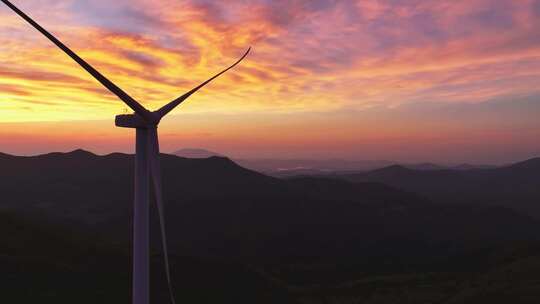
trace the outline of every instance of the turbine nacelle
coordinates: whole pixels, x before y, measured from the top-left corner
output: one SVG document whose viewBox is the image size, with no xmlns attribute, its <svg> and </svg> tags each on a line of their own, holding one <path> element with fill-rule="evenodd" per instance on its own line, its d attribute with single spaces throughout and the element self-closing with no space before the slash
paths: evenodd
<svg viewBox="0 0 540 304">
<path fill-rule="evenodd" d="M 152 122 L 148 122 L 138 114 L 123 114 L 115 116 L 115 124 L 117 127 L 126 128 L 145 129 L 155 127 L 159 124 L 159 119 L 156 119 Z M 155 116 L 154 112 L 151 114 Z"/>
</svg>

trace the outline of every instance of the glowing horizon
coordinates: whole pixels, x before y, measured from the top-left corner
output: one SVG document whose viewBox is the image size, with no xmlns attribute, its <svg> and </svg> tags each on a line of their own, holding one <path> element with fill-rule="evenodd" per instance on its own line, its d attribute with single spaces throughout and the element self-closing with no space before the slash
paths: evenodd
<svg viewBox="0 0 540 304">
<path fill-rule="evenodd" d="M 507 162 L 540 155 L 540 123 L 536 120 L 540 113 L 540 1 L 457 1 L 449 3 L 437 1 L 236 1 L 218 4 L 213 1 L 134 0 L 104 1 L 53 1 L 13 0 L 16 4 L 145 106 L 155 109 L 175 98 L 237 59 L 248 46 L 254 47 L 252 53 L 242 65 L 193 96 L 164 122 L 162 141 L 171 150 L 183 147 L 201 147 L 236 156 L 257 156 L 373 159 Z M 54 46 L 2 4 L 0 10 L 0 151 L 25 154 L 82 147 L 98 152 L 129 151 L 132 135 L 129 131 L 113 129 L 111 121 L 126 108 L 116 97 L 109 93 Z"/>
</svg>

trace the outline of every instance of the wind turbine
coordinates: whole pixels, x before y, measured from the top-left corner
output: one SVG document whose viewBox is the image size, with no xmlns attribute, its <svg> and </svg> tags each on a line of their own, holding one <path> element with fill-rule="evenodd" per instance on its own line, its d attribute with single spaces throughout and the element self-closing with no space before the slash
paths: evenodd
<svg viewBox="0 0 540 304">
<path fill-rule="evenodd" d="M 104 86 L 113 93 L 135 112 L 134 114 L 117 115 L 115 121 L 116 126 L 136 129 L 135 183 L 133 238 L 133 259 L 132 304 L 149 304 L 149 232 L 150 180 L 152 180 L 159 217 L 165 264 L 165 268 L 171 302 L 175 304 L 171 282 L 165 226 L 163 204 L 161 177 L 159 161 L 159 148 L 157 128 L 162 118 L 189 97 L 210 82 L 238 64 L 247 56 L 251 49 L 250 47 L 240 59 L 230 66 L 191 90 L 157 110 L 152 112 L 148 110 L 109 80 L 23 12 L 7 0 L 0 0 L 63 51 Z"/>
</svg>

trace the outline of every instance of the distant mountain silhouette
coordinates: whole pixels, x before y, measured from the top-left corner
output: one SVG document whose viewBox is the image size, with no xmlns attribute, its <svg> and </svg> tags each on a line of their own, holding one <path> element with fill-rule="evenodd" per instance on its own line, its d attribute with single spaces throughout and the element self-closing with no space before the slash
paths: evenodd
<svg viewBox="0 0 540 304">
<path fill-rule="evenodd" d="M 519 169 L 530 170 L 540 170 L 540 157 L 538 158 L 534 158 L 521 162 L 520 162 L 507 166 L 507 168 Z"/>
<path fill-rule="evenodd" d="M 483 169 L 493 169 L 498 167 L 500 166 L 490 165 L 479 165 L 464 163 L 452 167 L 449 169 L 460 170 L 464 170 Z"/>
<path fill-rule="evenodd" d="M 497 166 L 491 165 L 485 165 L 467 164 L 467 163 L 456 165 L 441 165 L 430 163 L 421 163 L 417 164 L 399 164 L 407 168 L 415 170 L 422 170 L 426 171 L 431 170 L 463 170 L 484 169 L 490 169 L 497 168 Z"/>
<path fill-rule="evenodd" d="M 506 299 L 511 295 L 519 304 L 519 292 L 500 288 L 512 284 L 534 289 L 523 266 L 540 260 L 540 249 L 514 249 L 518 243 L 535 244 L 539 237 L 540 223 L 504 207 L 456 203 L 440 205 L 413 193 L 375 182 L 350 182 L 338 179 L 314 177 L 278 179 L 245 169 L 226 158 L 189 159 L 165 154 L 161 157 L 165 180 L 166 215 L 172 254 L 173 284 L 181 302 L 206 303 L 229 303 L 231 298 L 237 303 L 318 303 L 323 299 L 329 303 L 338 303 L 331 299 L 386 299 L 382 303 L 420 303 L 428 297 L 439 302 L 452 298 L 454 304 L 479 303 L 483 290 L 490 290 L 492 300 L 503 290 L 499 297 Z M 71 304 L 76 297 L 79 303 L 98 303 L 104 300 L 125 303 L 129 301 L 130 250 L 133 174 L 133 156 L 119 153 L 102 156 L 79 150 L 68 153 L 54 153 L 31 157 L 0 155 L 0 238 L 4 244 L 0 249 L 2 300 L 17 303 L 48 301 Z M 153 257 L 152 262 L 153 302 L 165 302 L 167 294 L 162 269 L 156 214 L 152 218 Z M 443 176 L 470 171 L 417 171 L 397 165 L 367 173 L 382 178 L 410 178 L 418 175 Z M 508 179 L 537 170 L 537 161 L 530 161 L 505 168 Z M 505 268 L 515 273 L 511 281 L 504 279 Z M 407 291 L 407 297 L 395 299 L 403 290 Z"/>
<path fill-rule="evenodd" d="M 4 160 L 12 158 L 16 157 L 15 156 L 8 154 L 0 152 L 0 159 L 4 159 Z"/>
<path fill-rule="evenodd" d="M 184 148 L 186 149 L 181 149 L 171 153 L 177 156 L 188 158 L 207 158 L 215 156 L 221 157 L 225 157 L 224 156 L 218 153 L 203 149 L 189 148 Z"/>
<path fill-rule="evenodd" d="M 418 170 L 437 170 L 448 169 L 447 167 L 431 163 L 421 163 L 417 164 L 403 165 L 404 166 L 411 169 Z"/>
<path fill-rule="evenodd" d="M 435 202 L 447 203 L 449 204 L 464 203 L 480 205 L 498 205 L 508 207 L 525 214 L 540 218 L 540 169 L 540 158 L 536 158 L 504 167 L 485 169 L 451 170 L 415 170 L 401 166 L 392 166 L 365 173 L 342 175 L 345 180 L 360 182 L 380 182 L 401 189 L 421 194 Z"/>
<path fill-rule="evenodd" d="M 537 223 L 529 218 L 518 215 L 505 208 L 461 205 L 438 206 L 417 195 L 376 183 L 354 183 L 332 179 L 311 177 L 287 179 L 272 178 L 243 168 L 226 158 L 190 159 L 162 154 L 167 215 L 169 228 L 174 231 L 171 242 L 173 250 L 200 256 L 220 256 L 254 258 L 266 258 L 284 256 L 353 256 L 359 254 L 389 254 L 395 250 L 409 251 L 420 256 L 445 254 L 446 245 L 455 248 L 479 240 L 494 242 L 506 240 L 536 238 Z M 101 156 L 80 150 L 69 153 L 54 153 L 33 157 L 12 157 L 0 159 L 0 190 L 3 194 L 2 210 L 20 215 L 39 215 L 56 222 L 67 223 L 98 234 L 114 242 L 128 243 L 130 233 L 129 224 L 132 205 L 133 156 L 119 153 Z M 446 171 L 416 171 L 397 166 L 371 172 L 369 176 L 392 176 L 397 179 L 421 172 L 428 174 L 451 174 Z M 403 247 L 404 242 L 412 242 L 418 245 Z M 509 230 L 500 230 L 503 225 Z"/>
</svg>

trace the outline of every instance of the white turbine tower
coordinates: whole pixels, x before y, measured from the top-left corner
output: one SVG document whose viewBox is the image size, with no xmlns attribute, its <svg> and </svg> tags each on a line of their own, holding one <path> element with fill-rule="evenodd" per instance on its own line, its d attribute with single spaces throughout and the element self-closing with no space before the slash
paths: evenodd
<svg viewBox="0 0 540 304">
<path fill-rule="evenodd" d="M 150 185 L 152 180 L 159 217 L 167 280 L 172 304 L 175 303 L 172 291 L 165 228 L 160 168 L 159 163 L 159 147 L 157 131 L 158 124 L 162 118 L 195 92 L 242 61 L 247 55 L 251 48 L 235 63 L 193 89 L 154 112 L 148 110 L 100 73 L 28 16 L 7 0 L 0 0 L 51 41 L 74 60 L 104 86 L 118 97 L 136 113 L 116 116 L 116 126 L 136 129 L 135 183 L 133 241 L 133 277 L 132 304 L 148 304 L 150 299 L 149 295 L 149 227 Z"/>
</svg>

